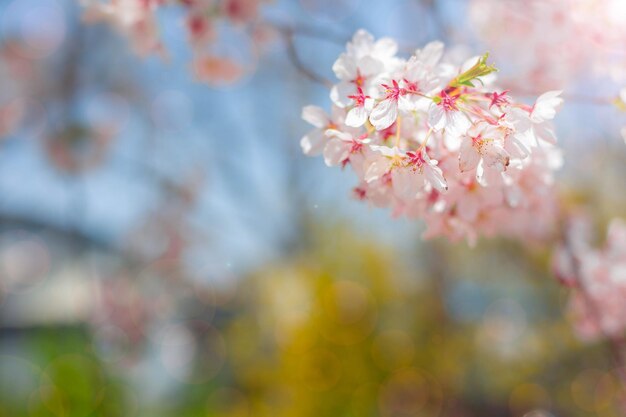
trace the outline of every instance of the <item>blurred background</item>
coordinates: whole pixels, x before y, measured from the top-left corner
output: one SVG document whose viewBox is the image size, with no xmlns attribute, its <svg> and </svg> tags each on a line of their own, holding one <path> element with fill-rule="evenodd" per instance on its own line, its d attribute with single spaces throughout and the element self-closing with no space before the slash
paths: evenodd
<svg viewBox="0 0 626 417">
<path fill-rule="evenodd" d="M 139 56 L 123 33 L 107 23 L 84 23 L 84 9 L 74 0 L 1 0 L 0 9 L 0 416 L 132 416 L 321 417 L 360 416 L 532 417 L 621 416 L 617 403 L 621 388 L 604 344 L 578 341 L 564 312 L 568 294 L 550 275 L 550 244 L 484 240 L 476 247 L 419 239 L 424 226 L 350 199 L 353 177 L 300 154 L 299 140 L 310 128 L 299 116 L 307 103 L 329 108 L 328 90 L 302 72 L 333 80 L 332 64 L 356 29 L 396 38 L 405 54 L 431 40 L 442 39 L 459 55 L 490 51 L 503 85 L 529 101 L 546 89 L 565 89 L 566 105 L 556 121 L 566 164 L 559 174 L 558 192 L 564 203 L 589 209 L 601 233 L 610 217 L 626 217 L 626 149 L 619 133 L 626 115 L 610 103 L 626 83 L 626 2 L 619 0 L 308 0 L 240 1 L 255 11 L 246 23 L 219 21 L 211 55 L 223 57 L 198 72 L 185 23 L 184 2 L 161 6 L 156 16 L 164 53 Z"/>
</svg>

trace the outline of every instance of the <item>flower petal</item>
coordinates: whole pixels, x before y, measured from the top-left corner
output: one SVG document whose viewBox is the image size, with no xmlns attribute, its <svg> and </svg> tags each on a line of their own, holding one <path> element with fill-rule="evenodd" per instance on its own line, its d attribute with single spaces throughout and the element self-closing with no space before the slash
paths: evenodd
<svg viewBox="0 0 626 417">
<path fill-rule="evenodd" d="M 350 82 L 346 81 L 342 81 L 331 88 L 330 97 L 334 104 L 339 107 L 343 108 L 349 106 L 353 101 L 349 96 L 354 94 L 357 92 L 354 84 Z"/>
<path fill-rule="evenodd" d="M 372 111 L 369 119 L 372 124 L 377 130 L 381 130 L 385 129 L 390 126 L 396 121 L 398 113 L 398 105 L 396 100 L 390 99 L 385 99 L 376 105 Z"/>
<path fill-rule="evenodd" d="M 348 158 L 349 154 L 350 147 L 348 143 L 336 138 L 333 139 L 329 140 L 327 144 L 324 149 L 324 159 L 327 166 L 335 166 L 341 164 L 344 160 Z"/>
<path fill-rule="evenodd" d="M 424 167 L 424 175 L 426 176 L 426 180 L 430 183 L 433 188 L 440 192 L 445 192 L 448 188 L 448 186 L 442 171 L 440 168 L 434 165 L 429 164 Z"/>
<path fill-rule="evenodd" d="M 556 114 L 557 108 L 563 103 L 563 99 L 560 97 L 561 91 L 549 91 L 538 97 L 531 113 L 531 118 L 534 122 L 539 123 L 544 121 L 553 119 Z"/>
<path fill-rule="evenodd" d="M 306 121 L 316 127 L 321 128 L 326 127 L 329 123 L 329 118 L 325 111 L 321 108 L 313 105 L 303 107 L 301 115 L 302 119 Z"/>
<path fill-rule="evenodd" d="M 424 183 L 424 178 L 416 171 L 410 168 L 397 168 L 392 171 L 392 185 L 395 195 L 400 199 L 407 202 L 415 199 L 417 195 Z"/>
<path fill-rule="evenodd" d="M 461 144 L 459 156 L 459 168 L 461 172 L 465 172 L 470 171 L 476 168 L 480 160 L 480 155 L 472 144 L 471 138 L 464 138 Z"/>
<path fill-rule="evenodd" d="M 325 137 L 324 133 L 322 129 L 315 129 L 310 132 L 301 139 L 300 143 L 303 153 L 309 156 L 315 156 L 321 154 L 327 141 Z"/>
<path fill-rule="evenodd" d="M 363 125 L 366 121 L 368 116 L 366 108 L 363 106 L 358 106 L 351 109 L 348 113 L 346 117 L 345 124 L 352 127 L 359 127 Z"/>
<path fill-rule="evenodd" d="M 369 183 L 378 179 L 384 175 L 390 170 L 391 166 L 391 159 L 384 157 L 378 157 L 370 161 L 365 172 L 364 180 Z"/>
<path fill-rule="evenodd" d="M 445 115 L 445 111 L 442 106 L 437 105 L 433 103 L 429 110 L 429 120 L 428 122 L 430 127 L 432 127 L 436 132 L 446 127 L 446 123 L 447 121 Z"/>
</svg>

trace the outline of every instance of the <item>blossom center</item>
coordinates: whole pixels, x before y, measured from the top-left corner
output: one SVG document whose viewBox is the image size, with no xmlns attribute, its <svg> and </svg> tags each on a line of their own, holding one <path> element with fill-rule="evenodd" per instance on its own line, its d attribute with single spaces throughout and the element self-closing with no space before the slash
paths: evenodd
<svg viewBox="0 0 626 417">
<path fill-rule="evenodd" d="M 400 88 L 398 82 L 394 79 L 391 86 L 386 84 L 382 84 L 382 87 L 385 88 L 385 92 L 386 94 L 385 98 L 397 101 L 400 95 L 403 94 L 403 89 Z"/>
<path fill-rule="evenodd" d="M 361 73 L 359 69 L 357 67 L 356 73 L 356 77 L 351 82 L 353 83 L 359 88 L 363 87 L 365 83 L 366 79 Z"/>
<path fill-rule="evenodd" d="M 351 95 L 347 97 L 353 100 L 354 100 L 356 108 L 357 107 L 363 107 L 365 104 L 366 99 L 371 98 L 370 96 L 364 94 L 362 88 L 358 86 L 358 93 L 355 95 Z"/>
<path fill-rule="evenodd" d="M 446 111 L 457 111 L 458 109 L 456 102 L 458 98 L 458 96 L 452 96 L 445 91 L 440 92 L 440 104 L 444 109 Z"/>
</svg>

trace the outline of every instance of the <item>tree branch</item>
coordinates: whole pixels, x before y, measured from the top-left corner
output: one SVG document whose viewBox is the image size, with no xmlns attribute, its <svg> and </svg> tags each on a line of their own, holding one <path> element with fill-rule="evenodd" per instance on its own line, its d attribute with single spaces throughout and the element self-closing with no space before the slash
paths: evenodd
<svg viewBox="0 0 626 417">
<path fill-rule="evenodd" d="M 297 70 L 303 75 L 312 81 L 322 85 L 329 89 L 332 87 L 333 83 L 329 80 L 306 67 L 298 55 L 295 45 L 295 40 L 294 40 L 296 32 L 293 28 L 276 24 L 271 25 L 282 34 L 287 46 L 287 54 L 290 61 Z"/>
</svg>

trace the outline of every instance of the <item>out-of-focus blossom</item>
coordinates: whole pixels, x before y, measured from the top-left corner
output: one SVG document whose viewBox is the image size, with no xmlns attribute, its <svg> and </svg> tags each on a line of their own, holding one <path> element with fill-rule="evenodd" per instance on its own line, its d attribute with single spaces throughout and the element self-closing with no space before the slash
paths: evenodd
<svg viewBox="0 0 626 417">
<path fill-rule="evenodd" d="M 226 57 L 220 57 L 212 55 L 199 55 L 194 58 L 193 67 L 194 74 L 197 79 L 208 84 L 218 84 L 222 85 L 227 84 L 231 84 L 241 77 L 245 72 L 243 67 L 235 61 Z"/>
<path fill-rule="evenodd" d="M 112 0 L 105 2 L 98 0 L 80 0 L 85 7 L 84 20 L 89 23 L 104 22 L 109 24 L 129 39 L 136 53 L 146 55 L 156 52 L 162 52 L 163 50 L 157 23 L 156 12 L 159 7 L 164 4 L 166 0 Z"/>
<path fill-rule="evenodd" d="M 25 109 L 23 101 L 17 100 L 13 100 L 0 106 L 0 138 L 7 136 L 16 130 L 23 117 Z"/>
<path fill-rule="evenodd" d="M 340 81 L 331 90 L 332 116 L 327 116 L 323 110 L 312 106 L 304 107 L 303 118 L 317 128 L 301 139 L 302 150 L 308 155 L 323 154 L 327 165 L 351 166 L 360 182 L 354 193 L 357 197 L 379 207 L 390 207 L 394 214 L 426 219 L 426 237 L 446 236 L 454 240 L 465 238 L 472 244 L 479 235 L 503 235 L 538 238 L 550 231 L 556 212 L 552 191 L 553 173 L 562 164 L 551 122 L 562 102 L 558 91 L 545 93 L 531 106 L 515 102 L 508 92 L 491 85 L 495 68 L 487 63 L 487 55 L 473 58 L 460 66 L 442 60 L 443 44 L 433 41 L 408 59 L 398 58 L 395 41 L 385 38 L 376 41 L 367 31 L 359 30 L 332 67 Z"/>
<path fill-rule="evenodd" d="M 591 72 L 623 81 L 626 67 L 626 56 L 623 45 L 626 34 L 626 3 L 621 0 L 561 0 L 557 1 L 535 0 L 472 0 L 469 6 L 470 18 L 479 35 L 498 58 L 512 63 L 515 77 L 507 80 L 507 86 L 528 90 L 527 86 L 532 85 L 538 88 L 560 88 L 577 77 Z"/>
<path fill-rule="evenodd" d="M 259 0 L 223 0 L 221 3 L 221 8 L 223 15 L 227 17 L 231 22 L 239 24 L 244 24 L 257 18 L 258 12 Z"/>
<path fill-rule="evenodd" d="M 220 26 L 222 22 L 228 22 L 237 29 L 241 29 L 251 33 L 249 37 L 255 56 L 269 38 L 268 33 L 258 21 L 259 8 L 262 0 L 107 0 L 80 0 L 84 7 L 84 20 L 89 23 L 106 22 L 128 38 L 136 53 L 143 56 L 158 53 L 165 56 L 166 51 L 161 38 L 158 17 L 159 10 L 165 7 L 183 7 L 185 15 L 184 23 L 194 55 L 192 69 L 198 80 L 209 84 L 230 83 L 242 77 L 245 72 L 243 67 L 231 59 L 217 56 L 210 50 L 220 39 Z"/>
<path fill-rule="evenodd" d="M 602 247 L 596 249 L 590 246 L 590 226 L 587 220 L 579 219 L 569 223 L 566 232 L 566 242 L 557 249 L 553 261 L 554 271 L 559 280 L 573 289 L 568 308 L 578 334 L 582 339 L 591 339 L 621 335 L 626 327 L 626 311 L 623 306 L 626 301 L 626 223 L 620 219 L 613 219 L 609 226 L 606 241 Z"/>
</svg>

